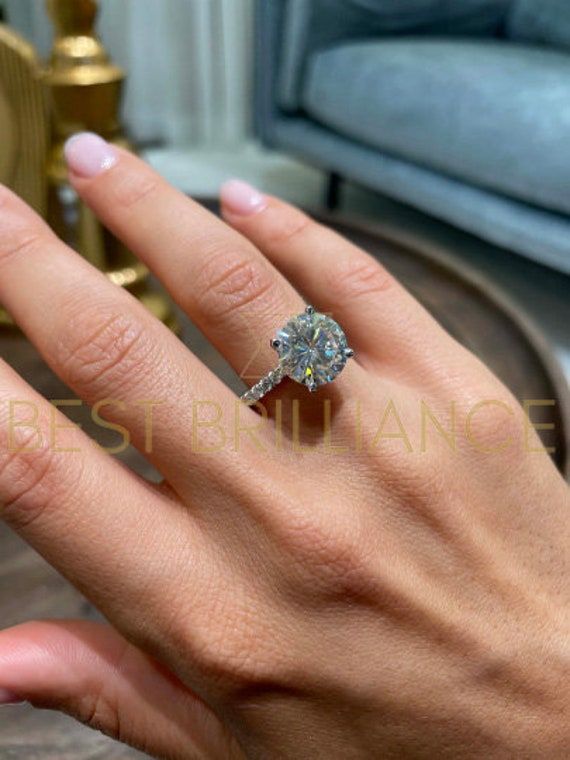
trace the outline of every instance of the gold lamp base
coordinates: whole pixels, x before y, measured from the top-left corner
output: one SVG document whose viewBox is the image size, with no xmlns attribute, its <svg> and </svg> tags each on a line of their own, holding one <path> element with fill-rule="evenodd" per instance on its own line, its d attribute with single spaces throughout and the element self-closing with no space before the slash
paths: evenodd
<svg viewBox="0 0 570 760">
<path fill-rule="evenodd" d="M 35 188 L 41 176 L 41 193 L 21 192 L 23 185 L 9 179 L 6 183 L 45 216 L 56 234 L 108 277 L 110 281 L 132 293 L 158 318 L 175 331 L 178 326 L 172 303 L 166 295 L 151 284 L 148 271 L 118 239 L 105 229 L 89 208 L 78 198 L 68 182 L 63 145 L 73 133 L 90 130 L 121 147 L 131 148 L 123 133 L 119 118 L 120 104 L 125 76 L 123 71 L 112 63 L 103 45 L 94 31 L 98 8 L 96 0 L 46 0 L 46 6 L 55 30 L 53 49 L 48 64 L 43 68 L 37 61 L 34 51 L 23 41 L 14 42 L 18 35 L 11 35 L 12 45 L 3 46 L 0 36 L 0 64 L 3 52 L 10 64 L 0 69 L 0 107 L 4 90 L 10 94 L 7 100 L 13 111 L 23 110 L 33 99 L 35 110 L 31 116 L 26 114 L 20 120 L 20 129 L 13 129 L 21 144 L 15 154 L 30 155 L 30 146 L 41 143 L 40 132 L 43 140 L 40 160 L 22 167 L 30 179 L 29 186 Z M 13 325 L 10 315 L 0 308 L 0 325 Z"/>
</svg>

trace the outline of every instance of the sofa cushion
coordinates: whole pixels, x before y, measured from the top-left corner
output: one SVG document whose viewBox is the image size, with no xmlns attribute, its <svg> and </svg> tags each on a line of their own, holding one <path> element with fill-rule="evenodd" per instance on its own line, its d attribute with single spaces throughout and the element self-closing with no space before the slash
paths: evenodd
<svg viewBox="0 0 570 760">
<path fill-rule="evenodd" d="M 509 37 L 515 40 L 557 47 L 564 49 L 570 49 L 570 0 L 515 0 L 508 17 L 506 31 Z"/>
<path fill-rule="evenodd" d="M 295 118 L 278 118 L 273 123 L 273 145 L 314 165 L 319 165 L 438 218 L 502 247 L 558 269 L 570 276 L 570 216 L 556 213 L 467 184 L 439 173 L 396 158 L 339 135 L 313 121 L 299 117 Z M 560 281 L 560 297 L 566 297 L 565 283 Z"/>
<path fill-rule="evenodd" d="M 344 135 L 369 146 L 462 180 L 550 209 L 570 213 L 570 151 L 567 144 L 570 131 L 570 56 L 556 51 L 496 41 L 468 41 L 401 39 L 354 43 L 315 54 L 308 70 L 302 98 L 305 110 L 313 119 Z"/>
<path fill-rule="evenodd" d="M 260 0 L 264 2 L 285 2 L 284 28 L 281 53 L 282 60 L 279 83 L 279 105 L 286 110 L 296 110 L 299 105 L 300 86 L 307 57 L 315 51 L 339 42 L 382 35 L 422 34 L 491 36 L 498 33 L 502 26 L 513 0 Z"/>
</svg>

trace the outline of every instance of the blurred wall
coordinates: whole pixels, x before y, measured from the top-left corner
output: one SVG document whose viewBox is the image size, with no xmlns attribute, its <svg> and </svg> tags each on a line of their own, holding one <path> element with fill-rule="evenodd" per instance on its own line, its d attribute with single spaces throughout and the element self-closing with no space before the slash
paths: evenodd
<svg viewBox="0 0 570 760">
<path fill-rule="evenodd" d="M 253 19 L 253 0 L 101 0 L 99 30 L 114 59 L 129 72 L 124 108 L 124 118 L 131 135 L 138 141 L 159 142 L 178 147 L 185 146 L 229 147 L 241 145 L 250 134 Z M 50 24 L 45 13 L 43 0 L 5 0 L 8 21 L 36 44 L 43 55 L 48 54 L 51 38 Z"/>
</svg>

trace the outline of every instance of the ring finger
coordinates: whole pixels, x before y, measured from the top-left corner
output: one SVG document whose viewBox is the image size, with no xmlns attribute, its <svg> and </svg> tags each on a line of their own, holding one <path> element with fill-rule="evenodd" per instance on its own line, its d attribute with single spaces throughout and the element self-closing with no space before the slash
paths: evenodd
<svg viewBox="0 0 570 760">
<path fill-rule="evenodd" d="M 451 361 L 457 353 L 457 347 L 450 337 L 408 291 L 387 272 L 376 259 L 331 229 L 317 223 L 300 210 L 270 196 L 264 196 L 246 184 L 238 181 L 230 181 L 221 190 L 223 217 L 237 230 L 253 242 L 282 273 L 310 299 L 318 300 L 322 308 L 328 310 L 354 334 L 354 344 L 362 363 L 379 364 L 384 374 L 391 365 L 398 373 L 403 367 L 412 366 L 417 370 L 419 363 L 434 353 Z"/>
</svg>

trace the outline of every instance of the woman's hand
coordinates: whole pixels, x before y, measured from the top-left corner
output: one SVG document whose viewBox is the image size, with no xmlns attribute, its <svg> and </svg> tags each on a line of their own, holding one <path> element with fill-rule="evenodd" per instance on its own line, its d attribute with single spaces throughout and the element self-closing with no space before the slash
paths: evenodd
<svg viewBox="0 0 570 760">
<path fill-rule="evenodd" d="M 0 634 L 0 699 L 62 710 L 122 740 L 163 758 L 568 758 L 570 754 L 570 502 L 567 490 L 513 397 L 477 359 L 460 347 L 374 259 L 295 209 L 234 182 L 221 193 L 226 224 L 170 187 L 138 159 L 85 134 L 67 145 L 71 179 L 80 196 L 162 281 L 172 296 L 238 371 L 260 377 L 276 364 L 268 339 L 309 301 L 341 323 L 357 356 L 334 383 L 313 394 L 287 380 L 264 401 L 267 417 L 247 407 L 139 303 L 63 245 L 34 213 L 6 189 L 0 193 L 0 299 L 62 379 L 90 404 L 114 398 L 100 411 L 129 430 L 135 445 L 148 453 L 149 430 L 139 405 L 152 401 L 152 462 L 166 479 L 157 487 L 140 480 L 58 415 L 5 364 L 0 367 L 0 495 L 4 519 L 97 605 L 111 625 L 56 621 L 25 624 Z M 38 411 L 25 425 L 14 423 L 14 399 Z"/>
</svg>

